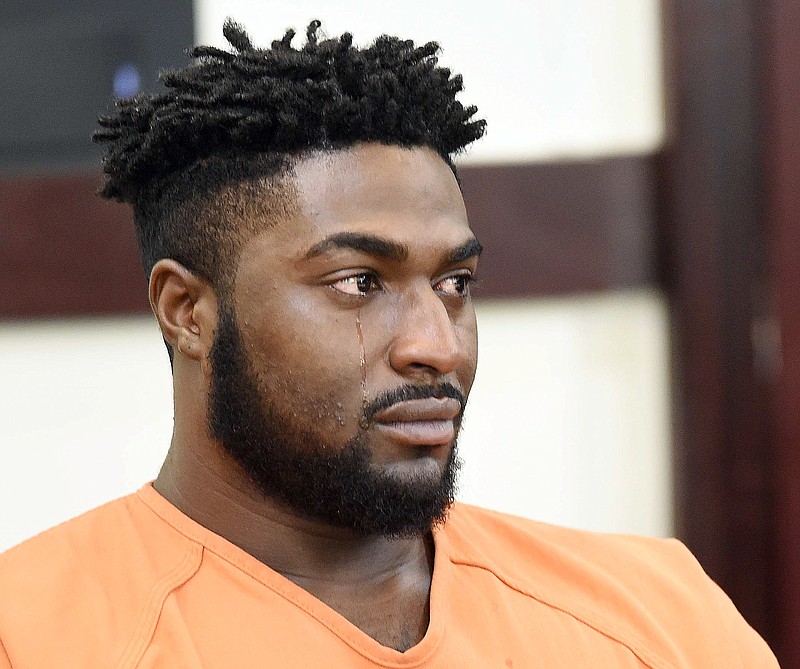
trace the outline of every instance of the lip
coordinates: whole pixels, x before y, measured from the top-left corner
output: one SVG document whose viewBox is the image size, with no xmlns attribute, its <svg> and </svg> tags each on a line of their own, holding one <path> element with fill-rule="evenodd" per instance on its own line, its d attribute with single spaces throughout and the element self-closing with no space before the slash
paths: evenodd
<svg viewBox="0 0 800 669">
<path fill-rule="evenodd" d="M 374 426 L 385 435 L 409 445 L 422 445 L 437 446 L 451 443 L 455 436 L 455 426 L 454 421 L 461 411 L 461 402 L 452 398 L 428 398 L 420 400 L 411 400 L 398 403 L 376 414 L 374 418 Z"/>
<path fill-rule="evenodd" d="M 456 399 L 445 397 L 443 398 L 430 398 L 404 401 L 395 404 L 375 414 L 373 420 L 378 423 L 415 422 L 420 421 L 453 421 L 461 410 L 461 403 Z"/>
</svg>

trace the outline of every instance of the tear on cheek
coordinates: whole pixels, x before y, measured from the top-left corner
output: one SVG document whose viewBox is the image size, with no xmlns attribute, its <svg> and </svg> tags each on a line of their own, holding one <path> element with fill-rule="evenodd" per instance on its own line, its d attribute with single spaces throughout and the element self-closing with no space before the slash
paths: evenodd
<svg viewBox="0 0 800 669">
<path fill-rule="evenodd" d="M 362 325 L 361 320 L 361 309 L 356 310 L 355 326 L 356 324 L 356 334 L 359 350 L 359 359 L 361 378 L 362 400 L 362 410 L 360 419 L 360 423 L 363 429 L 366 429 L 366 412 L 369 402 L 367 386 L 367 371 L 365 345 Z"/>
</svg>

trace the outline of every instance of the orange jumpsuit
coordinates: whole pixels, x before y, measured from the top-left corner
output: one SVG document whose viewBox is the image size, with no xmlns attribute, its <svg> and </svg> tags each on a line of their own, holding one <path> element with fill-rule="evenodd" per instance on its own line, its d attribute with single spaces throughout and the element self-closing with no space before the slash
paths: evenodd
<svg viewBox="0 0 800 669">
<path fill-rule="evenodd" d="M 591 533 L 553 526 L 457 504 L 444 526 L 436 531 L 429 628 L 421 643 L 404 653 L 382 646 L 317 599 L 237 547 L 186 517 L 148 485 L 137 493 L 115 501 L 50 530 L 0 555 L 0 668 L 224 668 L 249 669 L 309 667 L 479 669 L 579 667 L 724 669 L 778 667 L 768 648 L 679 541 Z"/>
</svg>

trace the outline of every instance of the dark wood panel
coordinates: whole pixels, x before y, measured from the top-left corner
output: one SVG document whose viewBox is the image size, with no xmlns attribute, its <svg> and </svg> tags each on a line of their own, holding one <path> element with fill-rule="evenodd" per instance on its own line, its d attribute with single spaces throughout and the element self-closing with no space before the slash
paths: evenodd
<svg viewBox="0 0 800 669">
<path fill-rule="evenodd" d="M 102 200 L 95 194 L 100 183 L 99 176 L 84 175 L 13 178 L 0 180 L 0 316 L 21 318 L 32 317 L 140 312 L 148 310 L 145 277 L 140 265 L 129 208 Z"/>
<path fill-rule="evenodd" d="M 655 280 L 652 158 L 633 156 L 582 162 L 463 168 L 461 172 L 471 223 L 487 249 L 481 268 L 480 296 L 525 296 L 590 291 L 645 285 Z M 4 289 L 0 295 L 0 317 L 21 317 L 139 312 L 147 310 L 144 279 L 139 265 L 129 208 L 103 201 L 94 194 L 100 181 L 96 175 L 78 175 L 0 179 L 0 270 Z"/>
<path fill-rule="evenodd" d="M 800 117 L 800 43 L 796 30 L 800 23 L 800 4 L 793 0 L 771 0 L 765 18 L 765 31 L 767 80 L 765 109 L 768 120 L 766 124 L 766 193 L 769 230 L 775 326 L 773 336 L 779 335 L 780 359 L 773 406 L 775 424 L 775 512 L 773 517 L 779 548 L 774 583 L 779 584 L 776 604 L 777 622 L 776 648 L 785 667 L 800 667 Z"/>
<path fill-rule="evenodd" d="M 481 264 L 480 295 L 520 296 L 543 295 L 602 290 L 647 285 L 656 281 L 655 246 L 653 160 L 650 156 L 630 156 L 590 161 L 468 168 L 461 170 L 465 199 L 472 226 L 486 248 Z"/>
<path fill-rule="evenodd" d="M 769 412 L 774 370 L 770 363 L 768 266 L 764 232 L 760 93 L 763 76 L 759 66 L 760 24 L 756 0 L 733 0 L 729 2 L 665 0 L 664 6 L 668 88 L 667 103 L 668 139 L 661 166 L 662 228 L 667 270 L 666 279 L 672 318 L 677 530 L 708 571 L 728 593 L 748 620 L 775 646 L 779 634 L 776 624 L 775 537 L 773 520 L 772 447 Z"/>
</svg>

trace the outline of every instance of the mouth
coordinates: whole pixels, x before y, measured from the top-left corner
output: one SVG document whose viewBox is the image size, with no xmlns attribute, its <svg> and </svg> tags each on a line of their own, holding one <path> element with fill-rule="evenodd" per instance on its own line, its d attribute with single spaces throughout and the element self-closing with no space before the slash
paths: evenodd
<svg viewBox="0 0 800 669">
<path fill-rule="evenodd" d="M 373 421 L 374 428 L 385 436 L 410 446 L 439 446 L 451 443 L 456 435 L 456 420 L 461 412 L 461 403 L 455 399 L 446 397 L 404 401 L 397 403 L 375 415 Z"/>
</svg>

